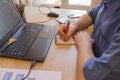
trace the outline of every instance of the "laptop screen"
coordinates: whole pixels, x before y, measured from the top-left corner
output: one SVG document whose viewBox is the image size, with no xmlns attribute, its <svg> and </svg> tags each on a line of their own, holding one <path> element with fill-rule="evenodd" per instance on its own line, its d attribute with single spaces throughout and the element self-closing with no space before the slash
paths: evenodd
<svg viewBox="0 0 120 80">
<path fill-rule="evenodd" d="M 22 19 L 20 15 L 15 7 L 15 6 L 12 1 L 13 0 L 0 0 L 0 47 L 4 44 L 2 43 L 6 43 L 4 42 L 8 40 L 8 38 L 9 38 L 16 32 L 19 27 L 17 25 L 20 24 L 21 20 L 22 22 Z M 17 26 L 17 28 L 15 27 Z"/>
<path fill-rule="evenodd" d="M 12 4 L 11 6 L 9 0 L 0 0 L 0 40 L 4 35 L 5 37 L 5 34 L 9 32 L 12 28 L 18 24 L 20 20 L 19 16 L 18 16 L 16 11 L 14 11 L 16 10 L 12 8 Z"/>
</svg>

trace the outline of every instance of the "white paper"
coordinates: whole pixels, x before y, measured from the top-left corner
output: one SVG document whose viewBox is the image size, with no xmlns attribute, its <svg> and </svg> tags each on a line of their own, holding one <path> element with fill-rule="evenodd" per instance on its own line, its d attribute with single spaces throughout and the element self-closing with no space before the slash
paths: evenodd
<svg viewBox="0 0 120 80">
<path fill-rule="evenodd" d="M 67 41 L 65 41 L 61 39 L 60 38 L 57 34 L 55 38 L 55 43 L 58 44 L 65 44 L 74 45 L 75 43 L 72 37 Z"/>
<path fill-rule="evenodd" d="M 31 70 L 30 75 L 28 76 L 29 77 L 24 80 L 62 80 L 62 76 L 60 75 L 62 75 L 60 71 L 49 71 L 35 70 Z M 17 77 L 17 80 L 21 80 L 22 79 L 18 79 L 17 75 L 22 75 L 20 76 L 24 75 L 25 77 L 28 72 L 28 70 L 26 69 L 14 69 L 4 68 L 0 68 L 0 80 L 16 80 Z M 12 73 L 11 75 L 13 76 L 10 76 L 10 74 L 9 75 L 8 77 L 7 75 L 8 73 Z M 11 79 L 5 79 L 5 77 L 9 78 Z"/>
</svg>

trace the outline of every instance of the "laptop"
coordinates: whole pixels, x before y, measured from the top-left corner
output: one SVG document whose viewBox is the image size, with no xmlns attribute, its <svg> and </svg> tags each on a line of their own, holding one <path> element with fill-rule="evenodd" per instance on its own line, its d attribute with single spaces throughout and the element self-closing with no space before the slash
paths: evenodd
<svg viewBox="0 0 120 80">
<path fill-rule="evenodd" d="M 16 58 L 29 60 L 44 61 L 47 54 L 53 38 L 55 34 L 57 28 L 55 26 L 40 24 L 29 23 L 25 23 L 21 17 L 17 9 L 12 0 L 0 0 L 0 55 L 1 57 L 5 57 Z M 16 42 L 12 43 L 9 46 L 10 39 L 16 39 Z"/>
</svg>

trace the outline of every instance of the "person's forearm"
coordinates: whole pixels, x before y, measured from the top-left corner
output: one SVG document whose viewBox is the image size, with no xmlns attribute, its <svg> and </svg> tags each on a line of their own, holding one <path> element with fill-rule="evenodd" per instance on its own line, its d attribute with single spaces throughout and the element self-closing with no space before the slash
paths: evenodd
<svg viewBox="0 0 120 80">
<path fill-rule="evenodd" d="M 92 20 L 90 16 L 89 17 L 88 13 L 87 13 L 83 15 L 74 23 L 74 28 L 73 26 L 74 32 L 79 31 L 86 28 L 87 27 L 92 24 Z"/>
<path fill-rule="evenodd" d="M 81 80 L 81 78 L 84 78 L 83 71 L 83 67 L 87 60 L 88 60 L 93 57 L 94 57 L 93 52 L 91 47 L 88 48 L 84 46 L 81 46 L 78 50 L 77 64 L 77 80 Z"/>
</svg>

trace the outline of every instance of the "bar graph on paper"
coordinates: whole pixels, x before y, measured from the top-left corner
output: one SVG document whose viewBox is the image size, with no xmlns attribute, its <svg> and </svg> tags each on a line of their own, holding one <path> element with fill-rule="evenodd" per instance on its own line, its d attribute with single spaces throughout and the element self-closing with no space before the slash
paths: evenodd
<svg viewBox="0 0 120 80">
<path fill-rule="evenodd" d="M 44 71 L 36 70 L 32 70 L 29 76 L 27 76 L 29 77 L 24 80 L 62 80 L 61 74 L 62 76 L 61 72 L 57 71 Z M 28 70 L 20 69 L 12 69 L 4 68 L 0 68 L 0 80 L 22 80 L 25 75 L 27 74 Z"/>
<path fill-rule="evenodd" d="M 11 80 L 13 73 L 14 72 L 6 72 L 5 75 L 4 74 L 2 80 Z M 22 80 L 24 78 L 24 74 L 17 74 L 14 80 Z M 36 78 L 28 78 L 28 80 L 36 80 Z"/>
</svg>

